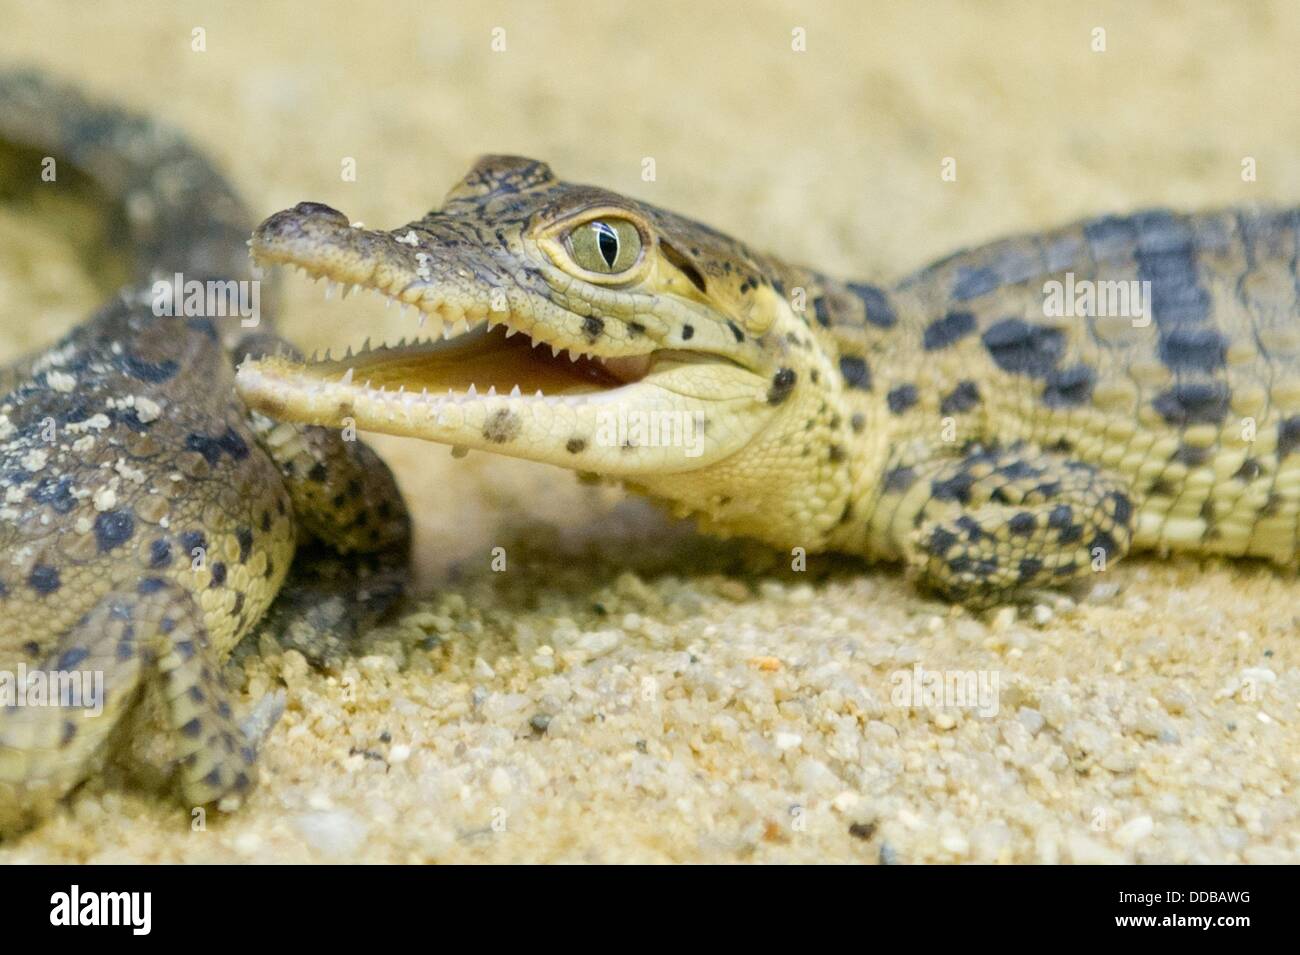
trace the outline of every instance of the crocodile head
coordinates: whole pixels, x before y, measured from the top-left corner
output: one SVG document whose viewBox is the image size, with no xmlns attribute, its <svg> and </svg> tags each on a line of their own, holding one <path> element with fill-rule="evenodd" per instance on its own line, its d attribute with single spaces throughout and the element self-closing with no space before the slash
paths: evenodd
<svg viewBox="0 0 1300 955">
<path fill-rule="evenodd" d="M 366 289 L 413 308 L 409 341 L 366 344 L 344 356 L 302 361 L 280 356 L 244 361 L 237 387 L 250 406 L 282 419 L 408 436 L 549 463 L 619 479 L 715 520 L 713 528 L 760 535 L 778 507 L 807 530 L 828 502 L 847 494 L 847 478 L 818 465 L 827 458 L 827 423 L 837 412 L 825 386 L 833 374 L 808 322 L 791 304 L 788 289 L 805 275 L 689 219 L 599 188 L 562 182 L 542 163 L 522 157 L 484 157 L 448 195 L 442 208 L 393 231 L 363 229 L 329 206 L 307 202 L 271 216 L 256 229 L 249 247 L 260 265 L 286 264 L 348 290 Z"/>
</svg>

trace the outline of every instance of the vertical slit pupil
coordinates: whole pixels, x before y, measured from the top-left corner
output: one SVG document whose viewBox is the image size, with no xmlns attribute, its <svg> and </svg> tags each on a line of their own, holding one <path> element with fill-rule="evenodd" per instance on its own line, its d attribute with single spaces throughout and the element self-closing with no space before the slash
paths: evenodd
<svg viewBox="0 0 1300 955">
<path fill-rule="evenodd" d="M 597 221 L 591 225 L 596 232 L 599 251 L 608 267 L 612 268 L 617 260 L 619 248 L 619 239 L 616 231 L 606 223 Z"/>
</svg>

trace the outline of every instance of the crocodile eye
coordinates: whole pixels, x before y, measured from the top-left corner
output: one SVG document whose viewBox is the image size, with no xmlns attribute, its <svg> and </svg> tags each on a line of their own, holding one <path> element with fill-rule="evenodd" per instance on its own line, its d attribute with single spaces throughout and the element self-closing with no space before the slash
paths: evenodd
<svg viewBox="0 0 1300 955">
<path fill-rule="evenodd" d="M 570 255 L 576 264 L 587 271 L 605 274 L 615 274 L 627 271 L 639 261 L 642 245 L 639 231 L 633 223 L 625 219 L 610 218 L 603 220 L 593 220 L 577 226 L 568 233 L 567 242 Z"/>
</svg>

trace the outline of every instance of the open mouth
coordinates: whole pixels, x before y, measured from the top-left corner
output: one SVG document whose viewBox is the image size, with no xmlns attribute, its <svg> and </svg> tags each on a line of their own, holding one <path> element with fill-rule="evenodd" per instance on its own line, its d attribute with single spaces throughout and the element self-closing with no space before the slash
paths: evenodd
<svg viewBox="0 0 1300 955">
<path fill-rule="evenodd" d="M 710 454 L 724 455 L 743 442 L 741 430 L 721 432 L 723 440 L 704 437 L 706 411 L 723 407 L 765 409 L 765 381 L 727 357 L 659 341 L 656 316 L 625 303 L 627 323 L 591 302 L 579 313 L 552 302 L 548 296 L 521 284 L 519 263 L 477 248 L 471 254 L 446 224 L 439 243 L 425 243 L 414 231 L 377 232 L 350 225 L 341 213 L 308 202 L 269 218 L 255 233 L 250 247 L 259 266 L 287 266 L 325 284 L 325 298 L 341 299 L 358 290 L 370 291 L 404 312 L 395 325 L 381 316 L 346 317 L 351 326 L 365 328 L 373 338 L 305 360 L 275 355 L 245 359 L 237 374 L 236 385 L 247 406 L 281 420 L 415 437 L 461 448 L 476 448 L 613 475 L 668 473 L 700 467 Z M 596 288 L 592 298 L 616 294 Z M 694 442 L 684 452 L 682 434 Z"/>
</svg>

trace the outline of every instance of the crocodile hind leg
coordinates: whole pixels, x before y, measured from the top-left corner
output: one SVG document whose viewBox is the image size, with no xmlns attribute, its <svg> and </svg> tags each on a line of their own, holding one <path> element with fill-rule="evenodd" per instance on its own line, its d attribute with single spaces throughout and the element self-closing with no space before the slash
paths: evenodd
<svg viewBox="0 0 1300 955">
<path fill-rule="evenodd" d="M 204 804 L 247 789 L 253 781 L 253 752 L 237 728 L 197 603 L 180 587 L 162 578 L 145 578 L 135 589 L 111 591 L 59 640 L 56 650 L 38 665 L 40 670 L 78 678 L 78 684 L 87 688 L 78 705 L 11 706 L 0 709 L 0 831 L 20 830 L 48 813 L 58 800 L 87 776 L 86 765 L 101 759 L 109 736 L 155 666 L 161 675 L 174 756 L 180 763 L 182 792 L 194 804 Z"/>
<path fill-rule="evenodd" d="M 1056 586 L 1107 568 L 1127 551 L 1132 537 L 1134 509 L 1126 483 L 1095 467 L 1021 443 L 1002 448 L 969 447 L 961 456 L 895 468 L 886 483 L 897 496 L 888 519 L 889 535 L 923 585 L 947 599 L 977 605 L 994 604 L 1037 589 Z"/>
</svg>

